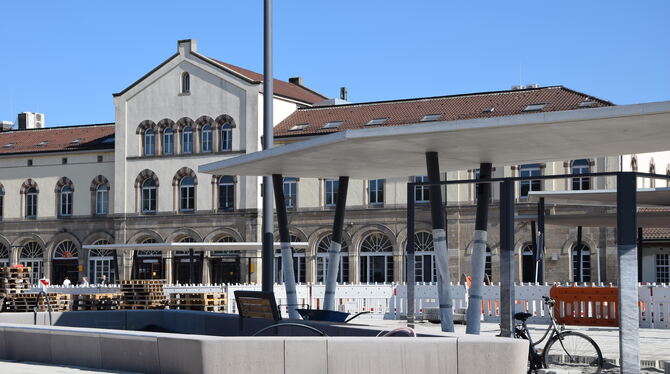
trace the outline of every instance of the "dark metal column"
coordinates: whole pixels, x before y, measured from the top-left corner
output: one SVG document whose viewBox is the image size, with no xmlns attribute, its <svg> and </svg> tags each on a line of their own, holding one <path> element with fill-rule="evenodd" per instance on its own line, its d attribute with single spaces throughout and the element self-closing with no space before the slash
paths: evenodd
<svg viewBox="0 0 670 374">
<path fill-rule="evenodd" d="M 415 320 L 415 283 L 416 279 L 415 274 L 415 204 L 414 188 L 408 186 L 407 191 L 407 229 L 406 252 L 407 296 L 407 317 L 408 327 L 413 328 Z"/>
<path fill-rule="evenodd" d="M 643 266 L 642 262 L 643 254 L 643 228 L 639 226 L 637 233 L 637 249 L 638 255 L 637 254 L 638 273 L 638 282 L 642 282 L 642 276 Z"/>
<path fill-rule="evenodd" d="M 631 172 L 622 172 L 617 177 L 617 230 L 619 295 L 618 314 L 620 322 L 619 327 L 620 369 L 623 374 L 640 373 L 640 351 L 638 309 L 637 255 L 636 238 L 637 222 L 636 215 L 637 211 L 636 196 L 636 174 Z"/>
<path fill-rule="evenodd" d="M 501 183 L 500 200 L 500 308 L 501 336 L 508 337 L 512 337 L 514 324 L 513 319 L 515 300 L 515 292 L 514 288 L 515 284 L 514 245 L 514 182 L 509 180 Z"/>
<path fill-rule="evenodd" d="M 263 93 L 263 149 L 270 149 L 273 145 L 273 92 L 274 94 L 272 63 L 273 59 L 272 52 L 272 0 L 264 0 L 264 70 Z M 274 276 L 273 262 L 274 258 L 273 217 L 272 194 L 273 194 L 271 178 L 268 176 L 263 176 L 263 184 L 262 243 L 262 290 L 266 292 L 273 292 Z"/>
<path fill-rule="evenodd" d="M 582 258 L 582 226 L 578 226 L 577 231 L 577 241 L 576 248 L 577 266 L 575 271 L 578 273 L 576 278 L 579 283 L 583 282 L 583 274 L 582 267 L 583 269 Z"/>
<path fill-rule="evenodd" d="M 451 293 L 449 263 L 446 230 L 446 222 L 442 200 L 441 185 L 431 185 L 429 188 L 429 196 L 433 229 L 433 240 L 438 272 L 438 294 L 441 324 L 442 331 L 450 332 L 454 332 L 453 317 L 453 303 Z M 427 173 L 429 182 L 440 182 L 439 160 L 437 152 L 426 152 Z"/>
<path fill-rule="evenodd" d="M 544 284 L 544 265 L 545 243 L 545 201 L 544 197 L 541 197 L 538 202 L 537 225 L 537 246 L 535 247 L 536 253 L 535 252 L 536 270 L 536 278 L 534 282 Z"/>
<path fill-rule="evenodd" d="M 193 248 L 189 248 L 189 282 L 190 284 L 194 284 L 194 277 L 195 269 L 194 258 L 194 252 Z"/>
<path fill-rule="evenodd" d="M 489 206 L 491 187 L 491 183 L 479 183 L 477 191 L 477 206 L 475 228 L 473 242 L 471 262 L 472 270 L 471 274 L 472 278 L 468 301 L 466 334 L 480 334 L 480 322 L 482 315 L 482 297 L 486 258 L 486 249 L 488 240 L 487 233 L 487 229 Z M 492 167 L 491 163 L 480 163 L 480 170 L 479 179 L 491 179 Z"/>
<path fill-rule="evenodd" d="M 336 205 L 335 216 L 334 215 L 332 238 L 328 252 L 328 265 L 326 275 L 326 280 L 324 302 L 323 310 L 335 310 L 335 293 L 337 285 L 337 275 L 339 274 L 340 254 L 345 213 L 349 177 L 339 177 Z"/>
<path fill-rule="evenodd" d="M 284 279 L 284 284 L 286 291 L 289 318 L 294 319 L 301 319 L 297 310 L 298 304 L 297 299 L 295 275 L 293 267 L 293 259 L 288 226 L 288 220 L 284 197 L 283 184 L 283 176 L 278 174 L 273 174 L 272 179 L 274 186 L 275 203 L 277 215 L 277 222 L 280 239 L 282 264 Z"/>
</svg>

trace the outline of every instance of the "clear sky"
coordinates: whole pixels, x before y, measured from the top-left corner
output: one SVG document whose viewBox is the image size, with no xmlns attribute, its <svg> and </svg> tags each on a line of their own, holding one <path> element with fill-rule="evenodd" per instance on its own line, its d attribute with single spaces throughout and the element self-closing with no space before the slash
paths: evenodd
<svg viewBox="0 0 670 374">
<path fill-rule="evenodd" d="M 514 84 L 562 85 L 620 104 L 670 100 L 670 0 L 551 1 L 351 0 L 330 1 L 308 0 L 274 0 L 275 78 L 304 76 L 306 85 L 330 97 L 337 97 L 341 86 L 348 87 L 350 101 L 360 102 L 510 89 Z M 262 73 L 262 0 L 177 1 L 119 0 L 110 1 L 76 0 L 0 0 L 0 120 L 16 121 L 16 114 L 24 110 L 46 113 L 47 126 L 114 122 L 112 93 L 119 92 L 176 52 L 177 39 L 197 39 L 199 53 Z"/>
</svg>

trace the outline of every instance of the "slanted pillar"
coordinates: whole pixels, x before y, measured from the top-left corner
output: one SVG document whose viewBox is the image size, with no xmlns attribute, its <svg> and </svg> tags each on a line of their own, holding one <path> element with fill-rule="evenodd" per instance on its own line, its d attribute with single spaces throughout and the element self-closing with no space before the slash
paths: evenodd
<svg viewBox="0 0 670 374">
<path fill-rule="evenodd" d="M 544 197 L 541 197 L 538 203 L 537 224 L 536 243 L 534 257 L 536 266 L 535 277 L 535 282 L 543 284 L 544 282 L 544 266 L 545 240 L 545 202 Z"/>
<path fill-rule="evenodd" d="M 342 235 L 344 220 L 349 177 L 339 177 L 335 214 L 333 224 L 332 239 L 328 251 L 328 262 L 326 275 L 326 279 L 324 303 L 323 310 L 335 310 L 335 293 L 337 285 L 337 276 L 339 273 L 340 253 L 342 242 Z"/>
<path fill-rule="evenodd" d="M 617 175 L 617 210 L 618 280 L 618 294 L 619 300 L 618 304 L 619 328 L 620 370 L 622 374 L 640 373 L 640 351 L 638 309 L 638 289 L 636 232 L 637 228 L 636 179 L 635 173 L 629 172 L 624 172 Z"/>
<path fill-rule="evenodd" d="M 482 297 L 486 256 L 488 212 L 491 187 L 490 183 L 479 183 L 477 190 L 477 205 L 476 218 L 471 261 L 472 270 L 471 272 L 472 280 L 469 292 L 467 315 L 467 319 L 466 334 L 480 334 L 480 321 L 482 314 Z M 491 163 L 480 163 L 480 170 L 479 179 L 488 179 L 491 177 L 492 167 Z"/>
<path fill-rule="evenodd" d="M 301 319 L 297 310 L 298 305 L 297 298 L 295 276 L 293 266 L 292 252 L 290 242 L 290 237 L 288 227 L 288 221 L 283 188 L 283 177 L 279 174 L 273 174 L 272 178 L 274 190 L 278 229 L 280 238 L 282 265 L 284 277 L 284 282 L 287 298 L 289 319 Z"/>
<path fill-rule="evenodd" d="M 450 276 L 446 228 L 446 223 L 440 185 L 431 185 L 429 188 L 429 197 L 430 201 L 433 230 L 433 240 L 438 272 L 438 294 L 440 313 L 442 331 L 450 332 L 454 332 L 453 315 L 452 307 L 453 307 L 450 284 Z M 439 160 L 437 152 L 426 152 L 427 172 L 429 182 L 440 182 Z"/>
<path fill-rule="evenodd" d="M 507 180 L 501 183 L 500 212 L 500 314 L 501 336 L 506 337 L 512 337 L 514 324 L 513 318 L 515 301 L 515 292 L 514 288 L 515 276 L 514 251 L 514 181 Z"/>
<path fill-rule="evenodd" d="M 415 320 L 415 283 L 416 279 L 415 274 L 415 221 L 415 198 L 413 188 L 407 188 L 407 229 L 406 252 L 406 270 L 407 278 L 406 282 L 407 286 L 407 321 L 408 327 L 413 328 Z"/>
</svg>

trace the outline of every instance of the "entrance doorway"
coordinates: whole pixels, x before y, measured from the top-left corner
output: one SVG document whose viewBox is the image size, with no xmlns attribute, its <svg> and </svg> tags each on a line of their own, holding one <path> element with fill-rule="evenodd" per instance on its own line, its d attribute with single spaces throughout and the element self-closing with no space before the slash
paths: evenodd
<svg viewBox="0 0 670 374">
<path fill-rule="evenodd" d="M 203 252 L 197 252 L 193 254 L 193 273 L 191 276 L 191 258 L 188 251 L 176 251 L 173 260 L 173 283 L 188 284 L 194 283 L 195 284 L 202 283 L 202 274 Z"/>
<path fill-rule="evenodd" d="M 79 272 L 78 249 L 72 241 L 67 240 L 58 244 L 54 252 L 53 263 L 53 270 L 51 282 L 57 285 L 61 285 L 67 276 L 73 285 L 79 283 Z"/>
<path fill-rule="evenodd" d="M 210 258 L 211 276 L 212 283 L 216 284 L 220 284 L 241 283 L 241 276 L 240 271 L 241 263 L 239 254 L 227 254 Z"/>
<path fill-rule="evenodd" d="M 526 244 L 522 249 L 522 282 L 527 283 L 531 282 L 535 282 L 535 278 L 536 262 L 534 261 L 533 250 L 532 245 Z"/>
<path fill-rule="evenodd" d="M 137 251 L 133 267 L 133 279 L 164 279 L 162 252 L 158 251 Z"/>
</svg>

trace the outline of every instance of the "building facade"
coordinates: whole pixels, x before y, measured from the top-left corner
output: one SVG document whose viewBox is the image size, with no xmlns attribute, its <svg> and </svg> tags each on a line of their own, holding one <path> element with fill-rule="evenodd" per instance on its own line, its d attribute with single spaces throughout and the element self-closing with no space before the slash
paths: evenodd
<svg viewBox="0 0 670 374">
<path fill-rule="evenodd" d="M 256 177 L 198 174 L 198 165 L 261 150 L 263 83 L 260 74 L 200 55 L 193 40 L 179 41 L 177 53 L 114 97 L 115 123 L 53 128 L 28 128 L 0 132 L 0 167 L 5 171 L 0 178 L 0 264 L 21 264 L 33 267 L 33 280 L 44 277 L 60 284 L 66 276 L 74 282 L 89 278 L 90 282 L 135 278 L 161 278 L 173 283 L 219 283 L 260 282 L 260 252 L 207 251 L 190 258 L 187 252 L 82 250 L 82 245 L 111 243 L 130 244 L 173 242 L 239 242 L 260 241 L 261 179 Z M 572 110 L 613 104 L 560 86 L 386 102 L 341 105 L 305 87 L 301 79 L 293 78 L 287 82 L 276 80 L 274 98 L 275 142 L 278 146 L 345 129 L 373 126 L 398 126 L 429 121 L 515 115 L 527 112 Z M 339 281 L 349 283 L 406 281 L 405 270 L 406 210 L 407 182 L 423 180 L 425 171 L 418 169 L 416 175 L 399 178 L 350 181 Z M 297 282 L 323 282 L 338 182 L 330 179 L 287 178 L 284 183 L 292 240 L 308 242 L 308 249 L 293 252 Z M 531 180 L 517 183 L 517 214 L 530 216 L 538 208 L 526 198 L 530 191 L 614 189 L 613 179 L 578 177 L 587 172 L 630 170 L 670 171 L 670 157 L 664 153 L 549 161 L 525 165 L 495 165 L 494 176 L 528 176 L 558 174 L 575 174 L 566 180 Z M 579 246 L 576 227 L 547 225 L 546 232 L 545 280 L 550 281 L 616 281 L 616 257 L 615 236 L 613 228 L 584 228 Z M 475 210 L 475 186 L 466 184 L 444 187 L 452 275 L 469 274 Z M 417 187 L 416 259 L 415 280 L 428 282 L 436 280 L 427 189 Z M 664 231 L 650 229 L 648 247 L 644 248 L 645 281 L 667 281 L 668 265 Z M 518 281 L 534 280 L 530 221 L 519 221 L 516 226 Z M 497 282 L 498 255 L 497 186 L 493 187 L 486 273 Z M 589 205 L 546 204 L 548 213 L 599 214 L 611 208 Z M 449 180 L 477 178 L 478 170 L 448 171 L 441 176 Z M 277 281 L 282 281 L 279 257 L 274 261 Z M 195 262 L 196 277 L 189 278 L 190 260 Z M 643 186 L 661 188 L 645 180 Z"/>
</svg>

